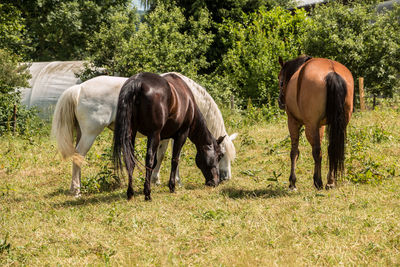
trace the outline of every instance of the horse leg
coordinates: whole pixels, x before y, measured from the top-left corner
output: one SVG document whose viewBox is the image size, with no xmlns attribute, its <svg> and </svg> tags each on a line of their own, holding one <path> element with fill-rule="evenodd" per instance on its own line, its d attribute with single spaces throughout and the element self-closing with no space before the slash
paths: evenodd
<svg viewBox="0 0 400 267">
<path fill-rule="evenodd" d="M 327 183 L 325 187 L 326 190 L 332 189 L 336 187 L 336 177 L 334 175 L 333 168 L 332 170 L 329 166 L 329 170 L 327 176 Z"/>
<path fill-rule="evenodd" d="M 298 158 L 299 154 L 298 143 L 299 145 L 299 135 L 301 126 L 299 122 L 294 118 L 290 115 L 288 113 L 288 125 L 291 141 L 291 150 L 290 154 L 291 164 L 291 170 L 289 180 L 290 183 L 289 188 L 291 190 L 297 190 L 295 183 L 296 183 L 296 177 L 295 172 L 296 162 Z"/>
<path fill-rule="evenodd" d="M 157 185 L 160 185 L 160 176 L 159 171 L 160 173 L 161 162 L 163 161 L 165 154 L 166 151 L 168 147 L 169 139 L 167 139 L 161 141 L 157 152 L 157 162 L 155 167 L 153 170 L 151 178 L 151 182 Z"/>
<path fill-rule="evenodd" d="M 128 175 L 128 180 L 127 199 L 130 200 L 131 200 L 134 195 L 134 191 L 132 186 L 133 182 L 133 177 L 132 179 L 134 169 L 135 167 L 135 162 L 133 158 L 129 159 L 128 158 L 125 162 Z M 132 137 L 131 135 L 132 143 L 133 148 L 132 146 L 133 151 L 134 151 L 136 135 L 137 131 L 136 129 L 132 129 Z"/>
<path fill-rule="evenodd" d="M 70 193 L 76 196 L 79 196 L 80 194 L 79 190 L 81 183 L 81 169 L 80 165 L 76 164 L 74 160 L 73 159 L 72 168 L 72 176 L 70 188 Z M 75 149 L 76 149 L 79 142 L 82 134 L 79 125 L 76 126 L 76 127 L 76 144 Z M 76 192 L 76 188 L 78 188 L 78 192 Z"/>
<path fill-rule="evenodd" d="M 80 195 L 81 179 L 81 166 L 83 159 L 84 158 L 91 147 L 97 136 L 97 134 L 87 134 L 83 133 L 80 138 L 78 143 L 76 146 L 76 153 L 79 155 L 74 155 L 73 164 L 73 175 L 70 189 L 72 194 L 77 197 L 81 196 Z"/>
<path fill-rule="evenodd" d="M 179 184 L 177 185 L 182 186 L 182 184 L 179 173 L 179 167 L 178 165 L 176 170 L 175 177 L 175 181 Z M 175 142 L 174 142 L 173 138 L 171 144 L 173 148 Z M 179 152 L 178 159 L 178 163 L 180 159 L 180 154 Z"/>
<path fill-rule="evenodd" d="M 314 174 L 313 178 L 314 182 L 314 186 L 319 190 L 323 188 L 323 185 L 321 177 L 321 163 L 322 159 L 321 144 L 321 137 L 320 133 L 322 127 L 320 128 L 311 126 L 311 127 L 306 125 L 306 127 L 305 131 L 307 139 L 311 145 L 312 147 L 312 153 L 314 161 Z"/>
<path fill-rule="evenodd" d="M 151 200 L 151 190 L 150 186 L 152 171 L 155 166 L 157 162 L 156 157 L 157 150 L 160 142 L 160 133 L 156 132 L 153 136 L 149 136 L 148 139 L 147 143 L 146 164 L 146 176 L 144 186 L 144 190 L 145 200 Z"/>
<path fill-rule="evenodd" d="M 171 193 L 175 192 L 175 183 L 177 180 L 179 184 L 180 183 L 178 166 L 180 157 L 180 153 L 188 135 L 188 131 L 184 132 L 186 133 L 180 135 L 176 138 L 174 138 L 173 147 L 172 157 L 171 162 L 171 170 L 169 184 L 170 191 Z M 176 178 L 178 174 L 178 181 Z"/>
</svg>

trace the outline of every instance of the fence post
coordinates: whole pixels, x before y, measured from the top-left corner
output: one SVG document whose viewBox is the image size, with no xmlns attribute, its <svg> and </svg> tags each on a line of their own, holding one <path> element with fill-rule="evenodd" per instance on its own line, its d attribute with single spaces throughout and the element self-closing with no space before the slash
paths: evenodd
<svg viewBox="0 0 400 267">
<path fill-rule="evenodd" d="M 360 103 L 360 107 L 361 111 L 364 111 L 365 109 L 364 91 L 364 79 L 363 77 L 359 77 L 359 87 Z"/>
<path fill-rule="evenodd" d="M 230 107 L 232 111 L 234 108 L 234 95 L 231 95 L 230 100 Z"/>
</svg>

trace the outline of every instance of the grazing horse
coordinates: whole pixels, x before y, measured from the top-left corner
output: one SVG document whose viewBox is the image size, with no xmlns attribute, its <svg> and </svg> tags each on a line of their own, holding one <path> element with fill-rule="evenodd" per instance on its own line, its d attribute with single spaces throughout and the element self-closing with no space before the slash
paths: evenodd
<svg viewBox="0 0 400 267">
<path fill-rule="evenodd" d="M 122 86 L 128 79 L 123 77 L 99 76 L 72 87 L 63 92 L 58 101 L 53 116 L 52 131 L 52 135 L 56 137 L 58 148 L 64 158 L 73 156 L 73 165 L 71 185 L 70 190 L 73 195 L 80 196 L 81 176 L 81 162 L 91 147 L 97 136 L 107 127 L 113 130 L 117 107 L 118 96 Z M 214 136 L 222 136 L 227 135 L 224 124 L 223 118 L 218 107 L 212 98 L 203 87 L 187 77 L 179 73 L 175 73 L 184 81 L 191 90 L 197 103 L 199 108 L 206 120 L 207 126 Z M 221 180 L 227 180 L 231 178 L 231 162 L 235 157 L 235 149 L 233 141 L 238 134 L 234 134 L 223 140 L 221 148 L 224 153 L 219 165 Z M 157 164 L 152 176 L 152 181 L 158 184 L 160 183 L 159 174 L 161 163 L 168 145 L 169 140 L 163 140 L 160 145 L 157 155 Z M 179 174 L 177 169 L 176 176 L 177 183 L 180 183 Z M 76 133 L 76 146 L 74 146 L 74 133 Z M 137 137 L 142 137 L 139 133 Z"/>
<path fill-rule="evenodd" d="M 151 200 L 150 180 L 152 172 L 156 165 L 156 152 L 161 140 L 170 138 L 174 140 L 171 164 L 171 173 L 169 183 L 170 192 L 175 192 L 175 174 L 178 166 L 181 149 L 188 137 L 195 144 L 197 151 L 195 162 L 205 177 L 207 186 L 216 186 L 220 183 L 219 176 L 218 162 L 223 156 L 219 145 L 225 137 L 219 137 L 217 141 L 208 129 L 202 114 L 197 106 L 192 93 L 187 85 L 178 75 L 172 74 L 161 76 L 157 74 L 144 72 L 133 76 L 126 81 L 121 90 L 119 95 L 117 113 L 115 123 L 113 143 L 113 160 L 117 169 L 122 169 L 121 156 L 122 152 L 129 179 L 127 194 L 128 200 L 133 197 L 132 176 L 135 165 L 134 143 L 137 131 L 147 136 L 146 173 L 144 188 L 145 200 Z"/>
<path fill-rule="evenodd" d="M 279 104 L 281 109 L 285 109 L 288 117 L 288 124 L 291 140 L 291 171 L 289 181 L 289 189 L 296 190 L 296 178 L 295 171 L 296 161 L 299 155 L 298 145 L 300 128 L 304 124 L 306 137 L 312 148 L 312 153 L 314 161 L 314 184 L 317 189 L 323 189 L 323 184 L 321 178 L 321 163 L 322 157 L 321 146 L 325 125 L 327 125 L 329 130 L 328 141 L 328 148 L 329 170 L 327 177 L 326 190 L 335 187 L 337 178 L 344 170 L 344 159 L 346 132 L 346 128 L 352 114 L 353 106 L 354 80 L 351 73 L 344 65 L 332 60 L 321 58 L 312 58 L 308 56 L 302 56 L 284 63 L 279 57 L 281 68 L 279 75 L 279 83 L 280 91 Z"/>
</svg>

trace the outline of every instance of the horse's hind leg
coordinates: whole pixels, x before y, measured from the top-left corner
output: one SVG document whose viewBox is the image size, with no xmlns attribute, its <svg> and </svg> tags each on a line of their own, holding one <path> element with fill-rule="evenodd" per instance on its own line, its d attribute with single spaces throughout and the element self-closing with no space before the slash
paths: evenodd
<svg viewBox="0 0 400 267">
<path fill-rule="evenodd" d="M 75 160 L 73 160 L 72 171 L 72 176 L 70 188 L 70 193 L 74 195 L 74 196 L 78 196 L 80 195 L 81 175 L 81 166 L 78 164 L 77 164 Z M 76 143 L 75 150 L 81 138 L 81 131 L 79 125 L 77 125 L 76 128 Z"/>
<path fill-rule="evenodd" d="M 151 181 L 153 183 L 157 185 L 160 185 L 160 176 L 159 171 L 160 173 L 161 162 L 163 161 L 165 154 L 166 151 L 168 147 L 169 139 L 167 139 L 161 141 L 157 152 L 157 162 L 155 167 L 152 172 Z"/>
<path fill-rule="evenodd" d="M 73 176 L 70 189 L 72 194 L 77 197 L 80 196 L 81 178 L 81 167 L 83 159 L 93 144 L 94 141 L 97 136 L 97 134 L 87 134 L 83 133 L 79 140 L 79 141 L 76 146 L 76 151 L 77 155 L 74 155 L 73 160 Z"/>
<path fill-rule="evenodd" d="M 296 120 L 290 115 L 288 113 L 288 126 L 290 134 L 291 142 L 291 150 L 290 154 L 291 162 L 291 170 L 289 180 L 290 183 L 289 188 L 291 190 L 296 190 L 296 185 L 295 187 L 296 179 L 295 170 L 296 164 L 299 154 L 298 143 L 299 145 L 299 137 L 300 127 L 301 127 L 300 123 Z"/>
<path fill-rule="evenodd" d="M 314 182 L 314 186 L 319 190 L 323 188 L 323 185 L 321 177 L 321 164 L 322 158 L 321 143 L 323 135 L 324 130 L 323 126 L 319 128 L 314 126 L 315 127 L 311 126 L 311 127 L 306 125 L 306 127 L 305 131 L 307 139 L 311 145 L 312 147 L 312 153 L 314 161 L 314 174 L 313 178 Z"/>
<path fill-rule="evenodd" d="M 156 132 L 153 136 L 149 136 L 148 139 L 147 143 L 146 164 L 146 176 L 144 186 L 144 190 L 145 200 L 151 200 L 151 190 L 150 186 L 152 171 L 154 167 L 155 167 L 157 162 L 156 157 L 157 150 L 160 142 L 160 133 Z"/>
</svg>

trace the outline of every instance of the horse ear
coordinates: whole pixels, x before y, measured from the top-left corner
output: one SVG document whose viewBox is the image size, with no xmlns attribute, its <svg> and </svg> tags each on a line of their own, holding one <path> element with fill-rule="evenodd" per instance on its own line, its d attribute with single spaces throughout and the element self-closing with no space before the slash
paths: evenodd
<svg viewBox="0 0 400 267">
<path fill-rule="evenodd" d="M 217 144 L 220 145 L 226 136 L 227 135 L 223 136 L 220 136 L 217 140 Z"/>
<path fill-rule="evenodd" d="M 230 134 L 229 138 L 231 141 L 235 140 L 237 138 L 238 134 L 239 133 L 235 133 L 231 135 Z"/>
<path fill-rule="evenodd" d="M 280 56 L 279 56 L 279 63 L 281 66 L 282 68 L 284 64 L 282 57 Z"/>
</svg>

